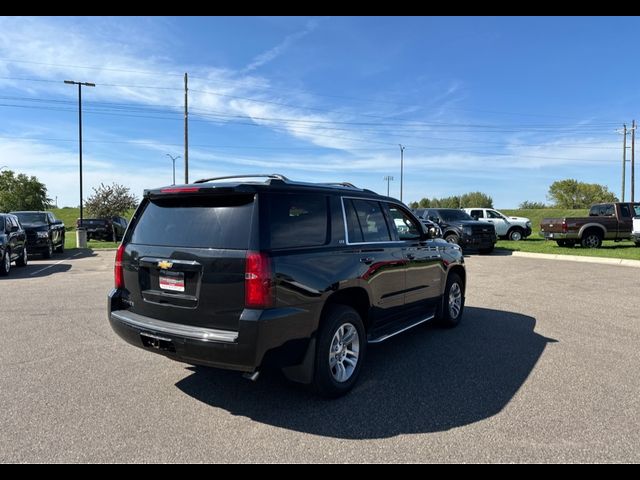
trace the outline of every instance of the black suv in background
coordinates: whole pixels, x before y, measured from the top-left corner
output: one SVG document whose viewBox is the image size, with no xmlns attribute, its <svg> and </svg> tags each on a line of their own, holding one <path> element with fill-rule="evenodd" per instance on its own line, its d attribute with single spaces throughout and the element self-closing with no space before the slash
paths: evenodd
<svg viewBox="0 0 640 480">
<path fill-rule="evenodd" d="M 424 208 L 413 210 L 419 218 L 430 220 L 438 224 L 442 230 L 442 236 L 447 242 L 456 244 L 464 248 L 476 248 L 482 254 L 486 254 L 491 253 L 494 249 L 497 238 L 494 225 L 487 222 L 481 222 L 474 219 L 465 212 L 459 209 L 439 208 Z"/>
<path fill-rule="evenodd" d="M 0 214 L 0 276 L 7 276 L 11 268 L 11 262 L 15 261 L 17 267 L 26 266 L 28 261 L 26 235 L 18 219 L 15 215 L 7 214 Z"/>
<path fill-rule="evenodd" d="M 278 174 L 246 177 L 224 177 L 146 191 L 115 257 L 115 287 L 109 295 L 108 317 L 115 332 L 131 344 L 182 362 L 242 371 L 255 380 L 261 367 L 276 364 L 292 380 L 311 384 L 319 394 L 333 398 L 349 391 L 357 380 L 369 343 L 378 343 L 431 319 L 451 328 L 458 323 L 463 313 L 466 275 L 460 247 L 430 237 L 418 219 L 400 201 L 346 184 L 314 184 L 293 182 Z"/>
<path fill-rule="evenodd" d="M 83 218 L 82 223 L 86 230 L 87 234 L 87 240 L 94 238 L 109 241 L 118 241 L 122 239 L 126 230 L 128 223 L 125 218 L 119 216 L 115 216 L 110 218 Z M 77 219 L 76 224 L 78 229 L 81 225 L 81 220 Z"/>
<path fill-rule="evenodd" d="M 27 243 L 30 254 L 41 253 L 46 258 L 50 258 L 54 251 L 64 253 L 65 235 L 65 226 L 63 222 L 55 217 L 53 213 L 41 211 L 17 211 L 11 213 L 18 217 L 27 235 Z"/>
</svg>

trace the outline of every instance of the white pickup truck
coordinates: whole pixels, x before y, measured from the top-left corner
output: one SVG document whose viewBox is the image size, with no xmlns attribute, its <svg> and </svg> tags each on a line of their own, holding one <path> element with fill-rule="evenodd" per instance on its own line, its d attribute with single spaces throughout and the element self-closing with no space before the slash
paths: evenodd
<svg viewBox="0 0 640 480">
<path fill-rule="evenodd" d="M 462 208 L 465 212 L 475 219 L 491 223 L 495 226 L 496 236 L 510 240 L 517 241 L 521 240 L 531 235 L 532 231 L 531 223 L 530 219 L 522 217 L 514 217 L 505 215 L 495 209 L 487 208 Z"/>
<path fill-rule="evenodd" d="M 640 247 L 640 216 L 636 216 L 633 220 L 632 237 L 637 247 Z"/>
</svg>

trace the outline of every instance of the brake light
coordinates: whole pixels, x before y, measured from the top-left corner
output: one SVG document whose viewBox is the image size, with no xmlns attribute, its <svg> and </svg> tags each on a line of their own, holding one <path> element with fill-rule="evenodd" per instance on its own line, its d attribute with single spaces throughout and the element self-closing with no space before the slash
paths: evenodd
<svg viewBox="0 0 640 480">
<path fill-rule="evenodd" d="M 249 251 L 246 256 L 245 279 L 245 305 L 249 308 L 267 308 L 272 306 L 273 302 L 271 271 L 270 260 L 267 254 L 263 252 L 253 252 Z"/>
<path fill-rule="evenodd" d="M 200 190 L 200 187 L 171 187 L 169 188 L 164 188 L 160 190 L 162 194 L 169 193 L 183 193 L 196 192 Z"/>
<path fill-rule="evenodd" d="M 114 270 L 114 281 L 116 289 L 124 289 L 123 263 L 124 245 L 120 244 L 117 250 L 115 259 Z"/>
<path fill-rule="evenodd" d="M 567 225 L 566 220 L 563 220 L 561 225 L 562 231 L 562 233 L 567 233 L 568 229 Z"/>
</svg>

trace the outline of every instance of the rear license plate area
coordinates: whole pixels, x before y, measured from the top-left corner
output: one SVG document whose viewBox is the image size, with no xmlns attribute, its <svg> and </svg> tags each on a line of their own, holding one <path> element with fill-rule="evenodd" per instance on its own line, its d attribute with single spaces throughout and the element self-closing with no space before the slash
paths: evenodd
<svg viewBox="0 0 640 480">
<path fill-rule="evenodd" d="M 185 292 L 185 281 L 184 272 L 160 271 L 158 279 L 159 281 L 159 286 L 161 290 L 177 292 Z"/>
<path fill-rule="evenodd" d="M 171 339 L 166 338 L 155 335 L 149 333 L 141 332 L 140 336 L 143 346 L 157 350 L 171 352 L 175 352 L 175 347 Z"/>
</svg>

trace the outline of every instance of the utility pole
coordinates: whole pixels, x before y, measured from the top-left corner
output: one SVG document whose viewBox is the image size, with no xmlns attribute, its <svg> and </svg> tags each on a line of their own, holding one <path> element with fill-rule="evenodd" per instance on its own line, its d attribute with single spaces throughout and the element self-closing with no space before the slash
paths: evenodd
<svg viewBox="0 0 640 480">
<path fill-rule="evenodd" d="M 635 169 L 634 154 L 635 140 L 635 136 L 636 124 L 634 119 L 632 122 L 632 134 L 631 157 L 631 202 L 633 203 L 635 200 Z"/>
<path fill-rule="evenodd" d="M 393 181 L 394 179 L 394 177 L 392 176 L 385 176 L 384 179 L 387 183 L 387 198 L 390 194 L 390 181 Z"/>
<path fill-rule="evenodd" d="M 624 202 L 625 200 L 625 191 L 626 169 L 626 145 L 627 129 L 626 124 L 623 124 L 623 132 L 622 130 L 623 138 L 623 145 L 622 168 L 622 176 L 621 201 Z M 620 131 L 617 132 L 620 133 Z"/>
<path fill-rule="evenodd" d="M 173 156 L 167 153 L 166 155 L 172 160 L 173 166 L 173 181 L 172 185 L 175 185 L 175 161 L 181 157 L 179 156 L 173 157 Z"/>
<path fill-rule="evenodd" d="M 185 184 L 189 184 L 188 159 L 188 76 L 185 71 L 184 78 L 184 86 L 185 90 L 184 95 L 184 146 L 185 180 Z"/>
<path fill-rule="evenodd" d="M 399 144 L 401 156 L 401 161 L 400 182 L 400 200 L 402 203 L 403 199 L 403 153 L 406 147 L 401 144 Z"/>
<path fill-rule="evenodd" d="M 79 168 L 80 190 L 80 228 L 84 228 L 83 221 L 83 170 L 82 147 L 82 115 L 81 88 L 82 86 L 95 87 L 94 83 L 65 80 L 64 83 L 67 84 L 78 85 L 78 102 L 79 110 L 78 108 L 79 128 Z"/>
</svg>

